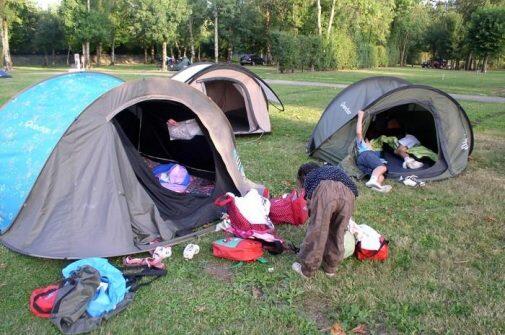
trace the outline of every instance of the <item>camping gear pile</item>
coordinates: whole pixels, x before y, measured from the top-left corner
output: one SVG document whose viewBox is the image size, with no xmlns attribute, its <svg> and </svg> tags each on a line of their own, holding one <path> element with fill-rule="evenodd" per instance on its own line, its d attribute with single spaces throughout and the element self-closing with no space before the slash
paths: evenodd
<svg viewBox="0 0 505 335">
<path fill-rule="evenodd" d="M 63 279 L 58 283 L 36 289 L 32 292 L 29 304 L 31 312 L 38 317 L 47 318 L 64 334 L 79 334 L 89 332 L 99 327 L 102 321 L 110 318 L 125 309 L 133 300 L 136 292 L 139 287 L 146 285 L 166 274 L 166 270 L 160 269 L 150 269 L 146 267 L 139 267 L 122 272 L 110 264 L 106 259 L 98 258 L 88 258 L 71 263 L 62 270 Z M 141 283 L 142 277 L 153 277 L 148 281 Z"/>
</svg>

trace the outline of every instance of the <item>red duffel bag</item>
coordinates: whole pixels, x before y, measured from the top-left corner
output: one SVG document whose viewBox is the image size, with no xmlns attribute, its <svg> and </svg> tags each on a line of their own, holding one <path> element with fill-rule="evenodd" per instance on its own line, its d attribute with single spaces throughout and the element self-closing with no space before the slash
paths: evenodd
<svg viewBox="0 0 505 335">
<path fill-rule="evenodd" d="M 388 241 L 382 235 L 379 242 L 381 242 L 379 250 L 370 250 L 361 248 L 361 242 L 358 242 L 355 249 L 355 255 L 360 261 L 367 260 L 385 261 L 388 257 Z"/>
<path fill-rule="evenodd" d="M 276 224 L 285 223 L 295 225 L 301 225 L 305 223 L 309 217 L 307 205 L 305 198 L 305 192 L 298 194 L 297 190 L 293 190 L 291 193 L 284 197 L 270 199 L 271 204 L 269 218 Z"/>
</svg>

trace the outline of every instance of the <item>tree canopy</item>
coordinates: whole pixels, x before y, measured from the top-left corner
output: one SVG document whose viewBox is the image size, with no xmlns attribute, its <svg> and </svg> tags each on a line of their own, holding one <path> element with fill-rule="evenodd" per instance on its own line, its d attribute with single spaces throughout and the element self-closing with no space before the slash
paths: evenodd
<svg viewBox="0 0 505 335">
<path fill-rule="evenodd" d="M 188 56 L 192 59 L 214 58 L 215 46 L 221 60 L 231 61 L 239 53 L 258 53 L 269 63 L 274 63 L 285 69 L 320 69 L 406 65 L 408 63 L 418 63 L 423 58 L 442 59 L 457 69 L 463 60 L 468 68 L 475 68 L 479 63 L 484 71 L 488 61 L 498 61 L 505 53 L 503 39 L 505 0 L 461 0 L 439 1 L 405 0 L 193 0 L 62 0 L 58 8 L 43 10 L 37 8 L 33 0 L 0 0 L 0 11 L 2 39 L 2 62 L 10 63 L 10 48 L 14 53 L 45 54 L 62 53 L 68 51 L 90 53 L 88 46 L 100 57 L 102 50 L 110 52 L 111 61 L 114 65 L 116 48 L 122 53 L 138 54 L 143 52 L 147 63 L 149 51 L 151 61 L 166 59 L 168 55 L 176 57 Z M 281 65 L 283 59 L 288 63 Z"/>
</svg>

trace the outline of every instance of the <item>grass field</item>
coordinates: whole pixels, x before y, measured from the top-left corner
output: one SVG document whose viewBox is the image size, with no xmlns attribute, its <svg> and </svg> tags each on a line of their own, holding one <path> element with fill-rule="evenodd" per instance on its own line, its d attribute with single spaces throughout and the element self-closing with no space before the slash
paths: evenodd
<svg viewBox="0 0 505 335">
<path fill-rule="evenodd" d="M 423 69 L 419 67 L 413 68 L 383 68 L 356 70 L 326 71 L 324 72 L 300 72 L 281 74 L 274 68 L 257 66 L 249 68 L 265 79 L 277 79 L 331 83 L 340 83 L 349 84 L 364 78 L 371 76 L 393 76 L 402 78 L 412 83 L 434 86 L 450 93 L 484 95 L 505 96 L 505 71 L 492 71 L 485 74 L 478 72 L 455 71 L 432 69 Z"/>
<path fill-rule="evenodd" d="M 424 189 L 411 189 L 393 182 L 394 190 L 387 196 L 371 192 L 361 185 L 355 214 L 356 222 L 370 224 L 390 239 L 390 258 L 384 263 L 359 262 L 355 259 L 344 260 L 335 278 L 329 279 L 320 272 L 311 280 L 303 280 L 290 270 L 295 255 L 267 256 L 268 264 L 252 263 L 237 267 L 229 262 L 215 259 L 210 252 L 211 242 L 220 235 L 207 236 L 198 241 L 203 251 L 192 261 L 182 260 L 182 246 L 175 247 L 173 256 L 167 261 L 168 275 L 139 292 L 133 304 L 124 312 L 104 324 L 96 334 L 137 334 L 141 333 L 176 334 L 321 334 L 338 321 L 347 331 L 363 323 L 371 334 L 505 334 L 505 178 L 502 173 L 505 168 L 505 105 L 462 102 L 474 126 L 475 148 L 468 169 L 457 178 L 429 184 Z M 239 151 L 249 179 L 265 183 L 277 195 L 294 187 L 294 175 L 299 164 L 306 162 L 305 143 L 322 111 L 339 90 L 313 87 L 294 87 L 275 85 L 274 88 L 286 105 L 286 112 L 271 109 L 272 135 L 238 138 Z M 33 289 L 57 280 L 65 262 L 26 257 L 0 247 L 0 334 L 44 334 L 57 333 L 49 321 L 36 318 L 28 312 L 28 298 Z M 0 82 L 0 104 L 21 89 L 50 75 L 46 69 L 22 69 L 15 72 L 15 79 Z M 298 244 L 304 237 L 304 228 L 282 226 L 279 230 L 281 236 Z M 466 80 L 458 79 L 454 85 L 477 93 L 489 93 L 484 88 L 481 92 L 470 75 Z M 482 87 L 495 87 L 487 81 L 487 77 L 499 83 L 505 82 L 505 72 L 486 76 Z M 124 79 L 139 78 L 133 72 L 146 69 L 122 69 L 115 72 Z M 340 71 L 326 81 L 342 82 Z M 456 93 L 448 80 L 443 88 Z M 412 70 L 417 79 L 419 70 Z M 411 70 L 401 70 L 406 76 Z"/>
</svg>

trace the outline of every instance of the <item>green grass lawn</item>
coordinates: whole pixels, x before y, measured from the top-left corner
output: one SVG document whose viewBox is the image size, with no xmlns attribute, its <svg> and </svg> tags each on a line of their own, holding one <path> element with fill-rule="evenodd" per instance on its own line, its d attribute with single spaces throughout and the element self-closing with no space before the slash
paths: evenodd
<svg viewBox="0 0 505 335">
<path fill-rule="evenodd" d="M 450 93 L 456 93 L 478 95 L 484 95 L 505 96 L 505 71 L 491 71 L 485 74 L 477 72 L 441 70 L 433 69 L 423 69 L 419 67 L 413 68 L 383 68 L 356 70 L 326 71 L 322 72 L 300 72 L 281 74 L 274 68 L 257 66 L 249 68 L 265 79 L 276 79 L 332 83 L 340 83 L 349 84 L 364 78 L 371 76 L 393 76 L 402 78 L 412 83 L 417 84 L 429 85 L 440 89 Z"/>
<path fill-rule="evenodd" d="M 139 291 L 133 304 L 124 312 L 104 324 L 96 334 L 137 334 L 141 333 L 176 334 L 319 334 L 338 321 L 347 331 L 360 324 L 365 324 L 370 333 L 445 334 L 505 334 L 505 228 L 505 105 L 462 102 L 474 126 L 475 148 L 468 169 L 457 178 L 429 184 L 424 189 L 411 189 L 393 182 L 394 190 L 388 195 L 377 194 L 360 185 L 360 195 L 357 199 L 355 217 L 357 222 L 372 225 L 390 240 L 390 258 L 384 263 L 360 262 L 353 258 L 343 262 L 334 278 L 329 279 L 320 272 L 311 280 L 300 279 L 290 268 L 294 255 L 267 256 L 268 264 L 255 263 L 234 267 L 232 263 L 214 258 L 211 253 L 211 243 L 219 234 L 210 235 L 198 240 L 202 250 L 191 262 L 182 260 L 182 246 L 175 247 L 173 256 L 167 262 L 168 276 Z M 284 113 L 271 108 L 272 135 L 238 138 L 239 151 L 249 179 L 265 183 L 276 195 L 294 188 L 294 176 L 298 166 L 306 161 L 305 144 L 322 111 L 339 90 L 335 89 L 273 85 L 286 106 Z M 57 333 L 49 321 L 36 318 L 28 312 L 28 297 L 34 288 L 56 281 L 65 262 L 40 259 L 19 255 L 0 246 L 0 334 L 38 334 Z M 0 81 L 0 103 L 24 87 L 51 75 L 44 70 L 18 70 L 13 80 Z M 281 226 L 279 232 L 281 236 L 298 244 L 304 237 L 304 228 Z M 118 73 L 123 79 L 134 79 L 139 75 Z M 455 93 L 448 81 L 447 90 Z"/>
</svg>

